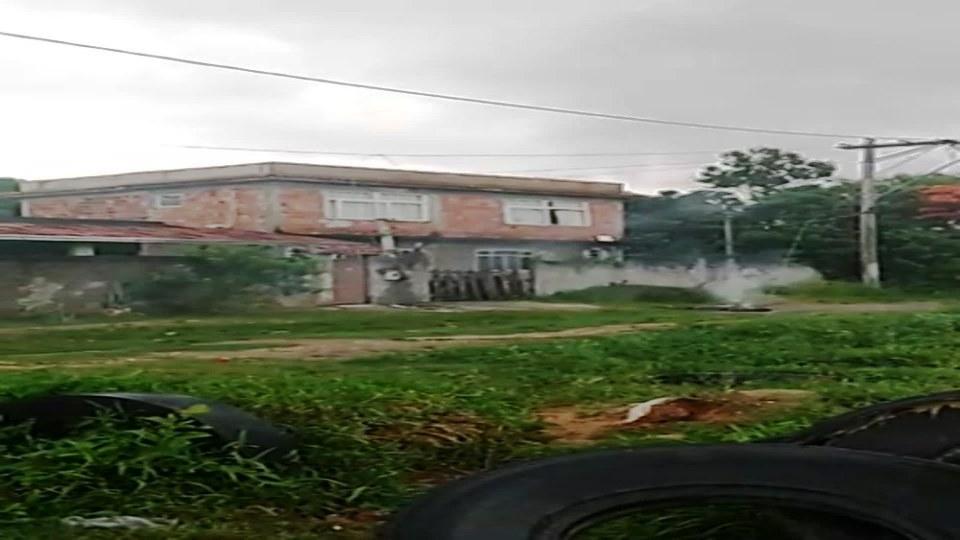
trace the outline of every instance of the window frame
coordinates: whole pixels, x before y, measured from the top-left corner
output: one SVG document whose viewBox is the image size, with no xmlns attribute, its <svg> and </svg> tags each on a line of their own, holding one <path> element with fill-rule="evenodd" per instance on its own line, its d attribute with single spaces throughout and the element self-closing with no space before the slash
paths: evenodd
<svg viewBox="0 0 960 540">
<path fill-rule="evenodd" d="M 590 205 L 588 201 L 582 201 L 558 198 L 554 199 L 547 198 L 541 199 L 525 199 L 506 199 L 503 203 L 503 219 L 505 224 L 517 226 L 552 227 L 591 227 Z M 540 223 L 531 223 L 513 219 L 512 210 L 531 210 L 541 212 L 543 218 Z M 583 221 L 579 224 L 560 224 L 556 215 L 551 216 L 552 211 L 564 211 L 579 212 Z"/>
<path fill-rule="evenodd" d="M 344 191 L 332 191 L 324 194 L 324 214 L 327 219 L 358 221 L 389 221 L 422 223 L 431 222 L 430 198 L 428 194 L 369 190 L 371 191 Z M 344 202 L 358 204 L 370 204 L 373 210 L 372 217 L 344 217 L 342 207 Z M 391 212 L 391 206 L 396 205 L 415 205 L 419 205 L 419 215 L 415 218 L 406 218 L 398 217 Z M 414 199 L 412 200 L 399 200 L 391 199 L 392 197 Z"/>
<path fill-rule="evenodd" d="M 474 269 L 477 271 L 524 271 L 531 270 L 535 255 L 534 250 L 510 248 L 483 248 L 474 250 Z M 512 265 L 504 265 L 507 267 L 482 269 L 481 258 L 498 259 L 503 257 L 513 257 L 520 261 L 515 269 Z M 523 262 L 524 258 L 530 262 L 525 269 Z"/>
<path fill-rule="evenodd" d="M 183 207 L 185 200 L 185 194 L 182 192 L 163 192 L 155 194 L 154 205 L 157 208 L 178 208 Z M 169 204 L 164 202 L 164 197 L 176 197 L 177 201 L 176 204 Z"/>
</svg>

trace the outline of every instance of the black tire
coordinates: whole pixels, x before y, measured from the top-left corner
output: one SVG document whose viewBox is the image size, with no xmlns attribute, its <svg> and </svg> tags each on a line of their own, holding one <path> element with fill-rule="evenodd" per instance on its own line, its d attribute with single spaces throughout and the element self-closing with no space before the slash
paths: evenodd
<svg viewBox="0 0 960 540">
<path fill-rule="evenodd" d="M 859 409 L 821 421 L 804 431 L 776 441 L 803 445 L 830 446 L 951 462 L 960 462 L 960 392 L 953 391 L 897 400 Z"/>
<path fill-rule="evenodd" d="M 34 436 L 56 438 L 67 436 L 78 424 L 104 410 L 115 410 L 129 416 L 164 416 L 190 408 L 196 408 L 197 413 L 190 416 L 198 422 L 209 427 L 222 443 L 243 441 L 242 452 L 248 455 L 262 454 L 277 457 L 287 454 L 296 447 L 295 439 L 291 434 L 261 419 L 235 407 L 218 402 L 190 396 L 166 394 L 112 393 L 53 395 L 0 403 L 0 427 L 31 423 L 31 432 Z"/>
<path fill-rule="evenodd" d="M 960 468 L 925 461 L 837 449 L 758 444 L 654 448 L 596 452 L 532 461 L 477 475 L 432 491 L 397 516 L 384 532 L 386 540 L 552 540 L 568 538 L 586 526 L 640 507 L 663 506 L 685 500 L 692 502 L 740 502 L 747 500 L 833 514 L 879 525 L 910 540 L 955 540 L 960 537 L 960 514 L 955 508 L 960 496 Z"/>
</svg>

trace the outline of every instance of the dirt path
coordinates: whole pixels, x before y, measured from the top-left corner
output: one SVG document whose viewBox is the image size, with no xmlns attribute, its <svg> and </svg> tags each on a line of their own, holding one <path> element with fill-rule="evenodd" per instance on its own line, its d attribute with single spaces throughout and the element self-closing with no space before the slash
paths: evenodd
<svg viewBox="0 0 960 540">
<path fill-rule="evenodd" d="M 181 351 L 151 355 L 151 357 L 226 358 L 237 359 L 250 358 L 273 359 L 339 359 L 369 356 L 387 352 L 420 351 L 473 345 L 538 340 L 604 336 L 635 332 L 667 330 L 678 327 L 675 323 L 640 323 L 597 326 L 545 332 L 483 335 L 459 335 L 388 340 L 376 339 L 287 339 L 228 342 L 223 344 L 261 344 L 267 347 L 238 350 L 208 351 Z"/>
<path fill-rule="evenodd" d="M 250 345 L 254 348 L 194 351 L 189 350 L 154 353 L 131 358 L 83 360 L 66 363 L 25 364 L 0 362 L 0 371 L 18 371 L 54 368 L 91 368 L 156 362 L 170 359 L 227 361 L 245 359 L 334 360 L 367 357 L 390 352 L 424 351 L 474 345 L 485 345 L 540 340 L 602 336 L 636 332 L 665 330 L 678 327 L 675 323 L 640 323 L 597 326 L 544 332 L 484 335 L 462 335 L 401 339 L 279 339 L 223 342 L 212 345 Z"/>
</svg>

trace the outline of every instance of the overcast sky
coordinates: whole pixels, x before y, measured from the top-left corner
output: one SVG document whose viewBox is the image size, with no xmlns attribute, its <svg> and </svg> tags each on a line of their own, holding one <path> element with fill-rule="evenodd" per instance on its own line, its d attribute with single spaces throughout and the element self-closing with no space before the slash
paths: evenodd
<svg viewBox="0 0 960 540">
<path fill-rule="evenodd" d="M 960 1 L 950 0 L 491 0 L 476 2 L 429 0 L 5 0 L 0 3 L 0 30 L 309 75 L 463 95 L 676 120 L 885 136 L 960 136 L 960 72 L 955 59 L 960 45 Z M 540 171 L 523 174 L 622 181 L 641 192 L 688 187 L 699 163 L 711 161 L 712 155 L 513 158 L 393 157 L 390 153 L 499 153 L 698 152 L 766 145 L 794 149 L 811 157 L 837 161 L 848 175 L 855 173 L 855 155 L 830 149 L 837 139 L 733 133 L 630 123 L 497 108 L 255 76 L 0 37 L 0 175 L 31 179 L 262 161 L 284 161 L 485 172 Z M 237 146 L 383 154 L 387 157 L 348 157 L 183 149 L 177 145 Z M 948 159 L 945 152 L 913 163 L 915 173 Z"/>
</svg>

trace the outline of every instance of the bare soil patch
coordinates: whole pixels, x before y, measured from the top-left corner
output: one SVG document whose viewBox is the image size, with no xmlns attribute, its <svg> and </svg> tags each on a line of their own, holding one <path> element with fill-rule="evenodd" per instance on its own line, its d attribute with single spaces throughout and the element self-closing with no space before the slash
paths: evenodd
<svg viewBox="0 0 960 540">
<path fill-rule="evenodd" d="M 816 396 L 813 392 L 797 390 L 764 389 L 737 391 L 706 397 L 677 397 L 651 407 L 650 412 L 635 421 L 627 423 L 626 418 L 631 406 L 619 406 L 591 411 L 575 406 L 550 408 L 539 411 L 538 416 L 546 425 L 545 434 L 555 441 L 573 444 L 588 444 L 615 431 L 657 428 L 680 422 L 695 422 L 709 424 L 737 424 L 795 406 Z"/>
</svg>

